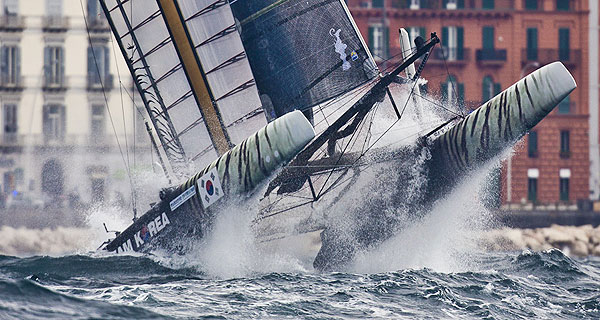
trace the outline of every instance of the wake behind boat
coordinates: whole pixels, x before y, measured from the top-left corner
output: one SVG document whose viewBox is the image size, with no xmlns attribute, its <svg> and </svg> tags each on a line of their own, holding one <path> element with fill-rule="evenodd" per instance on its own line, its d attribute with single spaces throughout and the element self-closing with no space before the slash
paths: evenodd
<svg viewBox="0 0 600 320">
<path fill-rule="evenodd" d="M 429 55 L 439 41 L 435 33 L 426 41 L 418 37 L 401 64 L 388 71 L 379 71 L 343 1 L 194 1 L 136 1 L 102 0 L 102 6 L 146 108 L 149 132 L 165 173 L 172 181 L 180 181 L 192 171 L 197 174 L 175 187 L 163 189 L 158 203 L 102 248 L 114 252 L 147 251 L 160 246 L 179 251 L 181 238 L 205 236 L 222 205 L 235 201 L 242 201 L 264 184 L 268 184 L 257 220 L 258 237 L 268 238 L 282 232 L 284 236 L 320 231 L 322 245 L 314 264 L 319 270 L 332 270 L 351 261 L 356 251 L 374 247 L 403 227 L 384 213 L 389 203 L 374 198 L 369 209 L 335 215 L 311 217 L 310 205 L 325 201 L 331 204 L 344 195 L 344 186 L 360 178 L 362 168 L 377 161 L 398 171 L 394 181 L 380 180 L 379 188 L 392 189 L 391 203 L 406 203 L 405 213 L 424 212 L 429 204 L 446 194 L 460 178 L 498 156 L 546 116 L 577 85 L 560 61 L 540 68 L 504 91 L 466 117 L 453 118 L 431 127 L 415 145 L 398 148 L 382 148 L 375 145 L 388 130 L 376 137 L 370 135 L 375 105 L 388 98 L 396 116 L 392 126 L 400 120 L 409 104 L 397 105 L 389 87 L 393 84 L 406 87 L 413 95 Z M 406 165 L 424 154 L 428 154 L 421 165 L 427 181 L 406 204 L 407 193 L 414 192 L 406 180 Z M 284 231 L 268 228 L 278 220 L 295 221 L 289 217 L 305 215 L 308 210 L 310 219 L 300 219 Z M 341 227 L 340 219 L 353 222 L 351 230 Z M 350 102 L 341 102 L 348 95 L 360 96 Z M 420 59 L 419 68 L 412 65 Z"/>
</svg>

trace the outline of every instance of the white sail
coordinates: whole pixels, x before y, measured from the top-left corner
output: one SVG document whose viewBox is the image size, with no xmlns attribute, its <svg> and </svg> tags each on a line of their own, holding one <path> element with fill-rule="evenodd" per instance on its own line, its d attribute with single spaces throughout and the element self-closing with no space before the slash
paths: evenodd
<svg viewBox="0 0 600 320">
<path fill-rule="evenodd" d="M 227 1 L 218 1 L 212 5 L 202 6 L 205 1 L 121 0 L 100 0 L 115 35 L 146 106 L 159 140 L 159 147 L 175 170 L 183 171 L 191 163 L 195 169 L 201 168 L 267 123 L 262 111 L 256 90 L 252 85 L 254 81 L 247 62 L 243 59 L 228 60 L 225 56 L 231 52 L 233 56 L 246 57 L 234 24 L 224 35 L 220 26 L 231 25 L 233 20 Z"/>
<path fill-rule="evenodd" d="M 181 13 L 189 31 L 190 37 L 221 115 L 223 124 L 226 128 L 232 143 L 237 144 L 247 138 L 249 133 L 255 132 L 266 124 L 266 119 L 263 113 L 256 85 L 228 1 L 199 0 L 197 1 L 177 1 L 181 8 Z"/>
</svg>

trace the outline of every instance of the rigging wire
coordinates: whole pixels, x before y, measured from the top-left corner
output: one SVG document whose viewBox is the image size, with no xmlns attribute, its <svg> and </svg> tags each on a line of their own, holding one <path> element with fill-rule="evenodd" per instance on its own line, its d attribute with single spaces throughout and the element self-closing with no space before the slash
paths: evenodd
<svg viewBox="0 0 600 320">
<path fill-rule="evenodd" d="M 122 160 L 123 160 L 128 177 L 132 194 L 135 192 L 134 189 L 132 177 L 129 165 L 124 153 L 121 145 L 110 109 L 106 92 L 103 79 L 100 76 L 100 83 L 106 108 L 108 113 L 111 124 Z M 91 51 L 94 59 L 94 63 L 96 68 L 96 72 L 100 75 L 100 70 L 97 59 L 95 50 L 93 49 L 92 40 L 89 28 L 89 26 L 84 7 L 82 0 L 80 0 L 80 4 L 88 38 L 88 43 L 91 48 Z"/>
<path fill-rule="evenodd" d="M 124 102 L 123 95 L 123 84 L 121 76 L 114 42 L 111 35 L 110 40 L 111 44 L 115 63 L 119 85 L 119 91 L 121 107 L 123 122 L 124 135 L 127 161 L 131 168 L 131 164 L 129 154 L 129 148 L 127 136 L 126 122 Z M 134 215 L 133 220 L 137 220 L 137 194 L 135 186 L 132 182 L 132 196 L 131 194 L 132 207 Z M 133 166 L 135 169 L 135 158 L 136 154 L 135 145 L 135 113 L 133 113 L 134 124 L 133 137 L 133 157 L 134 161 Z"/>
</svg>

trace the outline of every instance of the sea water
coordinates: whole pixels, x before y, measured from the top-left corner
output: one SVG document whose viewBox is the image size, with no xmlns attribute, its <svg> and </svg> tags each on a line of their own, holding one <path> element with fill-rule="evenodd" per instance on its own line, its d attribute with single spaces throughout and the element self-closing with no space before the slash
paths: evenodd
<svg viewBox="0 0 600 320">
<path fill-rule="evenodd" d="M 479 192 L 489 167 L 467 178 L 449 195 L 435 203 L 431 212 L 414 221 L 377 247 L 359 252 L 352 263 L 333 272 L 322 273 L 313 269 L 311 258 L 298 252 L 293 244 L 278 250 L 266 249 L 257 242 L 251 224 L 257 212 L 251 205 L 230 210 L 218 217 L 212 232 L 200 241 L 189 243 L 193 250 L 185 255 L 174 255 L 158 251 L 148 255 L 118 255 L 94 251 L 107 236 L 101 223 L 108 222 L 110 229 L 120 230 L 129 224 L 131 217 L 115 208 L 98 208 L 89 214 L 87 228 L 59 228 L 51 230 L 14 229 L 6 226 L 0 227 L 0 319 L 159 319 L 178 318 L 231 319 L 384 319 L 497 318 L 501 319 L 536 318 L 600 318 L 600 258 L 572 258 L 557 249 L 540 252 L 484 252 L 477 244 L 477 235 L 494 226 L 493 217 L 481 204 Z M 391 132 L 388 143 L 413 143 L 400 137 L 417 137 L 417 134 Z M 346 197 L 348 201 L 340 200 L 335 210 L 342 211 L 354 205 L 356 197 Z M 404 131 L 422 127 L 405 125 L 398 129 Z M 428 122 L 436 115 L 424 115 Z M 147 192 L 149 200 L 156 192 Z"/>
</svg>

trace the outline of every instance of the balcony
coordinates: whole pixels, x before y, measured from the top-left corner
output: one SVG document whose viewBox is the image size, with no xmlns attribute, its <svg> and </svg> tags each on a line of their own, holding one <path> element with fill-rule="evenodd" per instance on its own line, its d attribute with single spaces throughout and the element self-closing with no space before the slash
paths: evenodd
<svg viewBox="0 0 600 320">
<path fill-rule="evenodd" d="M 24 20 L 22 16 L 14 15 L 4 15 L 0 16 L 0 31 L 14 32 L 18 32 L 23 30 L 25 26 Z"/>
<path fill-rule="evenodd" d="M 47 17 L 43 17 L 42 30 L 45 32 L 65 32 L 68 30 L 69 26 L 69 21 L 68 17 L 56 16 L 45 16 Z"/>
<path fill-rule="evenodd" d="M 539 49 L 535 50 L 531 49 L 522 49 L 521 57 L 521 61 L 522 67 L 531 62 L 539 62 L 541 66 L 552 62 L 559 61 L 563 62 L 566 66 L 575 67 L 581 63 L 581 49 L 554 49 Z"/>
<path fill-rule="evenodd" d="M 476 52 L 476 58 L 478 63 L 483 66 L 503 66 L 507 59 L 507 49 L 478 49 Z"/>
<path fill-rule="evenodd" d="M 20 75 L 15 75 L 4 74 L 0 75 L 0 90 L 7 91 L 19 91 L 23 89 L 22 83 L 22 79 Z"/>
<path fill-rule="evenodd" d="M 441 0 L 421 0 L 417 2 L 402 0 L 391 0 L 391 6 L 393 9 L 412 10 L 428 9 L 435 10 L 510 10 L 514 9 L 514 0 L 495 0 L 493 9 L 484 8 L 482 0 L 465 0 L 462 6 L 457 5 L 459 1 L 454 2 Z"/>
<path fill-rule="evenodd" d="M 90 31 L 93 32 L 106 32 L 110 31 L 110 27 L 108 22 L 106 18 L 101 17 L 97 17 L 93 16 L 95 17 L 88 17 L 88 26 Z"/>
<path fill-rule="evenodd" d="M 461 66 L 466 64 L 470 57 L 470 48 L 463 48 L 460 50 L 457 48 L 450 48 L 443 46 L 445 47 L 435 48 L 429 58 L 428 63 L 433 64 L 445 64 L 444 63 L 451 65 L 456 65 Z"/>
<path fill-rule="evenodd" d="M 114 86 L 114 78 L 112 74 L 107 75 L 102 78 L 102 83 L 100 77 L 99 78 L 97 74 L 92 74 L 87 76 L 87 89 L 91 91 L 93 91 L 112 90 Z"/>
<path fill-rule="evenodd" d="M 67 88 L 67 82 L 65 78 L 66 77 L 44 77 L 44 82 L 42 86 L 42 90 L 45 91 L 56 92 L 65 91 Z"/>
</svg>

